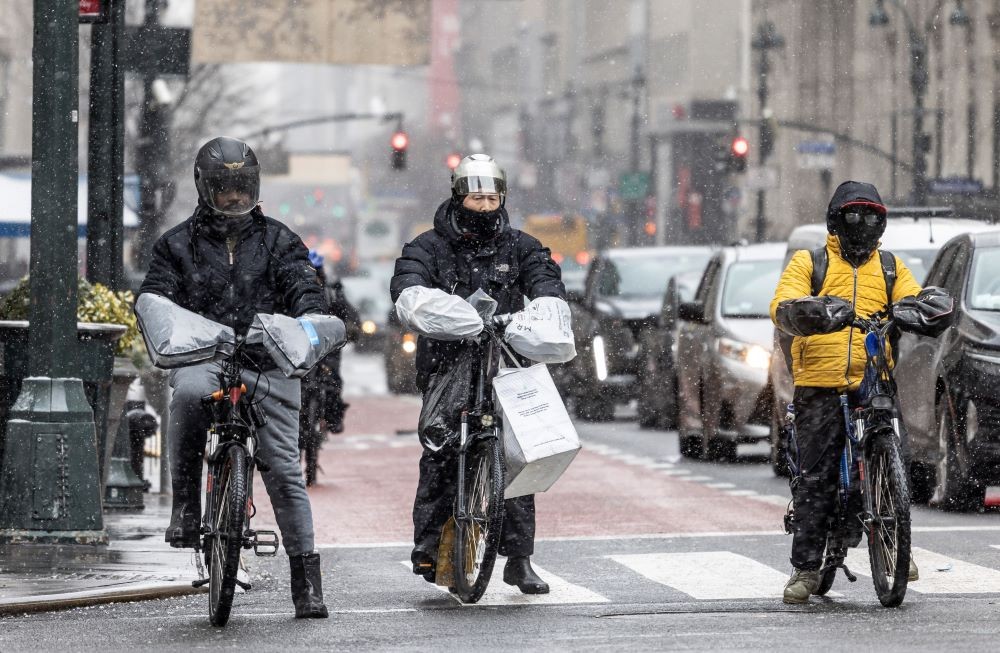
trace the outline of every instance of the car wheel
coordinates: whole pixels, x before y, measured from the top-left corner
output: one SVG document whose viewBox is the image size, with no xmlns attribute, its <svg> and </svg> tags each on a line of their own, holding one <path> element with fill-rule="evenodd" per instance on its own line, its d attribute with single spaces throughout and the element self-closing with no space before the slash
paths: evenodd
<svg viewBox="0 0 1000 653">
<path fill-rule="evenodd" d="M 971 456 L 967 446 L 970 429 L 979 426 L 974 406 L 970 402 L 958 399 L 953 402 L 955 414 L 949 409 L 949 402 L 947 396 L 942 396 L 938 401 L 936 414 L 939 434 L 940 461 L 937 467 L 937 483 L 931 502 L 943 510 L 960 511 L 978 510 L 983 507 L 985 499 L 985 486 L 974 477 Z"/>
<path fill-rule="evenodd" d="M 668 430 L 674 430 L 679 428 L 677 384 L 676 377 L 672 376 L 664 380 L 664 388 L 665 404 L 661 411 L 661 428 Z"/>
<path fill-rule="evenodd" d="M 737 458 L 737 442 L 722 438 L 714 438 L 709 441 L 708 456 L 708 460 L 720 462 L 735 462 Z"/>
<path fill-rule="evenodd" d="M 702 447 L 702 437 L 699 435 L 682 435 L 680 438 L 680 452 L 683 457 L 695 460 L 701 459 L 703 454 Z"/>
<path fill-rule="evenodd" d="M 575 401 L 575 415 L 582 420 L 592 422 L 608 422 L 613 420 L 614 416 L 614 402 L 606 398 L 600 397 L 577 397 Z"/>
<path fill-rule="evenodd" d="M 657 405 L 658 399 L 653 397 L 657 390 L 649 385 L 645 382 L 641 382 L 639 390 L 639 395 L 637 401 L 638 423 L 641 428 L 656 428 L 662 425 L 662 414 Z"/>
<path fill-rule="evenodd" d="M 784 435 L 780 425 L 778 411 L 774 408 L 770 420 L 770 461 L 773 473 L 778 477 L 782 477 L 786 478 L 790 476 L 790 472 L 787 459 L 787 448 L 784 439 Z"/>
</svg>

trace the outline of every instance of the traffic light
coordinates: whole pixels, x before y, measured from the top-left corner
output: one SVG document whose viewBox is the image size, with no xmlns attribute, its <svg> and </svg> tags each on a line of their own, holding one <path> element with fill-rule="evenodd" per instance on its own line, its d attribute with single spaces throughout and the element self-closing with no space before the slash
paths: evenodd
<svg viewBox="0 0 1000 653">
<path fill-rule="evenodd" d="M 409 138 L 405 131 L 400 130 L 393 133 L 390 143 L 392 148 L 391 167 L 395 170 L 402 170 L 406 169 L 406 157 Z"/>
<path fill-rule="evenodd" d="M 746 171 L 749 151 L 749 144 L 746 138 L 740 135 L 736 135 L 731 142 L 729 153 L 729 171 L 734 172 L 741 173 Z"/>
<path fill-rule="evenodd" d="M 460 153 L 455 152 L 451 152 L 446 158 L 446 163 L 447 167 L 451 170 L 455 170 L 461 162 L 462 157 Z"/>
</svg>

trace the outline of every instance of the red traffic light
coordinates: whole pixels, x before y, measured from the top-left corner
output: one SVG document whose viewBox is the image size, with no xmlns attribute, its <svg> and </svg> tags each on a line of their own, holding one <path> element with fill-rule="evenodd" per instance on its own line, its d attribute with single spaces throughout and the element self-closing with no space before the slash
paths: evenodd
<svg viewBox="0 0 1000 653">
<path fill-rule="evenodd" d="M 405 131 L 396 131 L 391 138 L 391 145 L 394 150 L 398 151 L 402 151 L 407 148 L 409 139 Z"/>
<path fill-rule="evenodd" d="M 733 139 L 731 146 L 731 152 L 734 156 L 741 157 L 745 157 L 749 151 L 749 144 L 746 138 L 738 136 Z"/>
<path fill-rule="evenodd" d="M 451 170 L 455 170 L 461 162 L 461 154 L 457 153 L 450 153 L 446 158 L 446 163 L 447 167 Z"/>
</svg>

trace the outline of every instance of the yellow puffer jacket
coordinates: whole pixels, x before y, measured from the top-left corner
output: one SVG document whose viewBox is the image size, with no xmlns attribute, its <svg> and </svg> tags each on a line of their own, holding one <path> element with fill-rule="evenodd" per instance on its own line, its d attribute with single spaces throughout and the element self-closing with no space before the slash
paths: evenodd
<svg viewBox="0 0 1000 653">
<path fill-rule="evenodd" d="M 862 380 L 866 356 L 861 332 L 851 327 L 834 333 L 794 338 L 791 347 L 791 365 L 795 386 L 847 388 L 856 389 Z M 851 302 L 857 315 L 865 318 L 886 307 L 885 280 L 879 256 L 875 252 L 861 267 L 855 269 L 840 256 L 839 240 L 828 234 L 826 243 L 829 265 L 819 295 L 834 295 Z M 779 302 L 811 296 L 812 257 L 807 249 L 796 252 L 783 272 L 770 305 L 770 313 L 773 322 Z M 896 278 L 893 289 L 893 303 L 920 292 L 921 288 L 907 267 L 896 257 Z"/>
</svg>

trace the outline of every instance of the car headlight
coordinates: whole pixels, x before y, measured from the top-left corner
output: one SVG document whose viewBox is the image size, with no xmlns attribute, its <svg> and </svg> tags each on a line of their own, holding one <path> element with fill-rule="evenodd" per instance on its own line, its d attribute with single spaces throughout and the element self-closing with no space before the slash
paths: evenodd
<svg viewBox="0 0 1000 653">
<path fill-rule="evenodd" d="M 364 320 L 361 325 L 361 330 L 364 334 L 369 335 L 374 334 L 377 330 L 377 325 L 371 320 Z"/>
<path fill-rule="evenodd" d="M 759 345 L 741 342 L 727 338 L 719 338 L 717 345 L 719 353 L 724 356 L 731 359 L 736 360 L 753 368 L 765 370 L 769 368 L 771 355 L 768 351 Z"/>
<path fill-rule="evenodd" d="M 592 347 L 594 359 L 596 376 L 599 381 L 604 381 L 608 375 L 604 338 L 599 335 L 594 337 Z"/>
<path fill-rule="evenodd" d="M 402 340 L 401 347 L 404 352 L 408 354 L 415 352 L 416 348 L 416 339 L 415 335 L 410 333 L 403 334 Z"/>
</svg>

